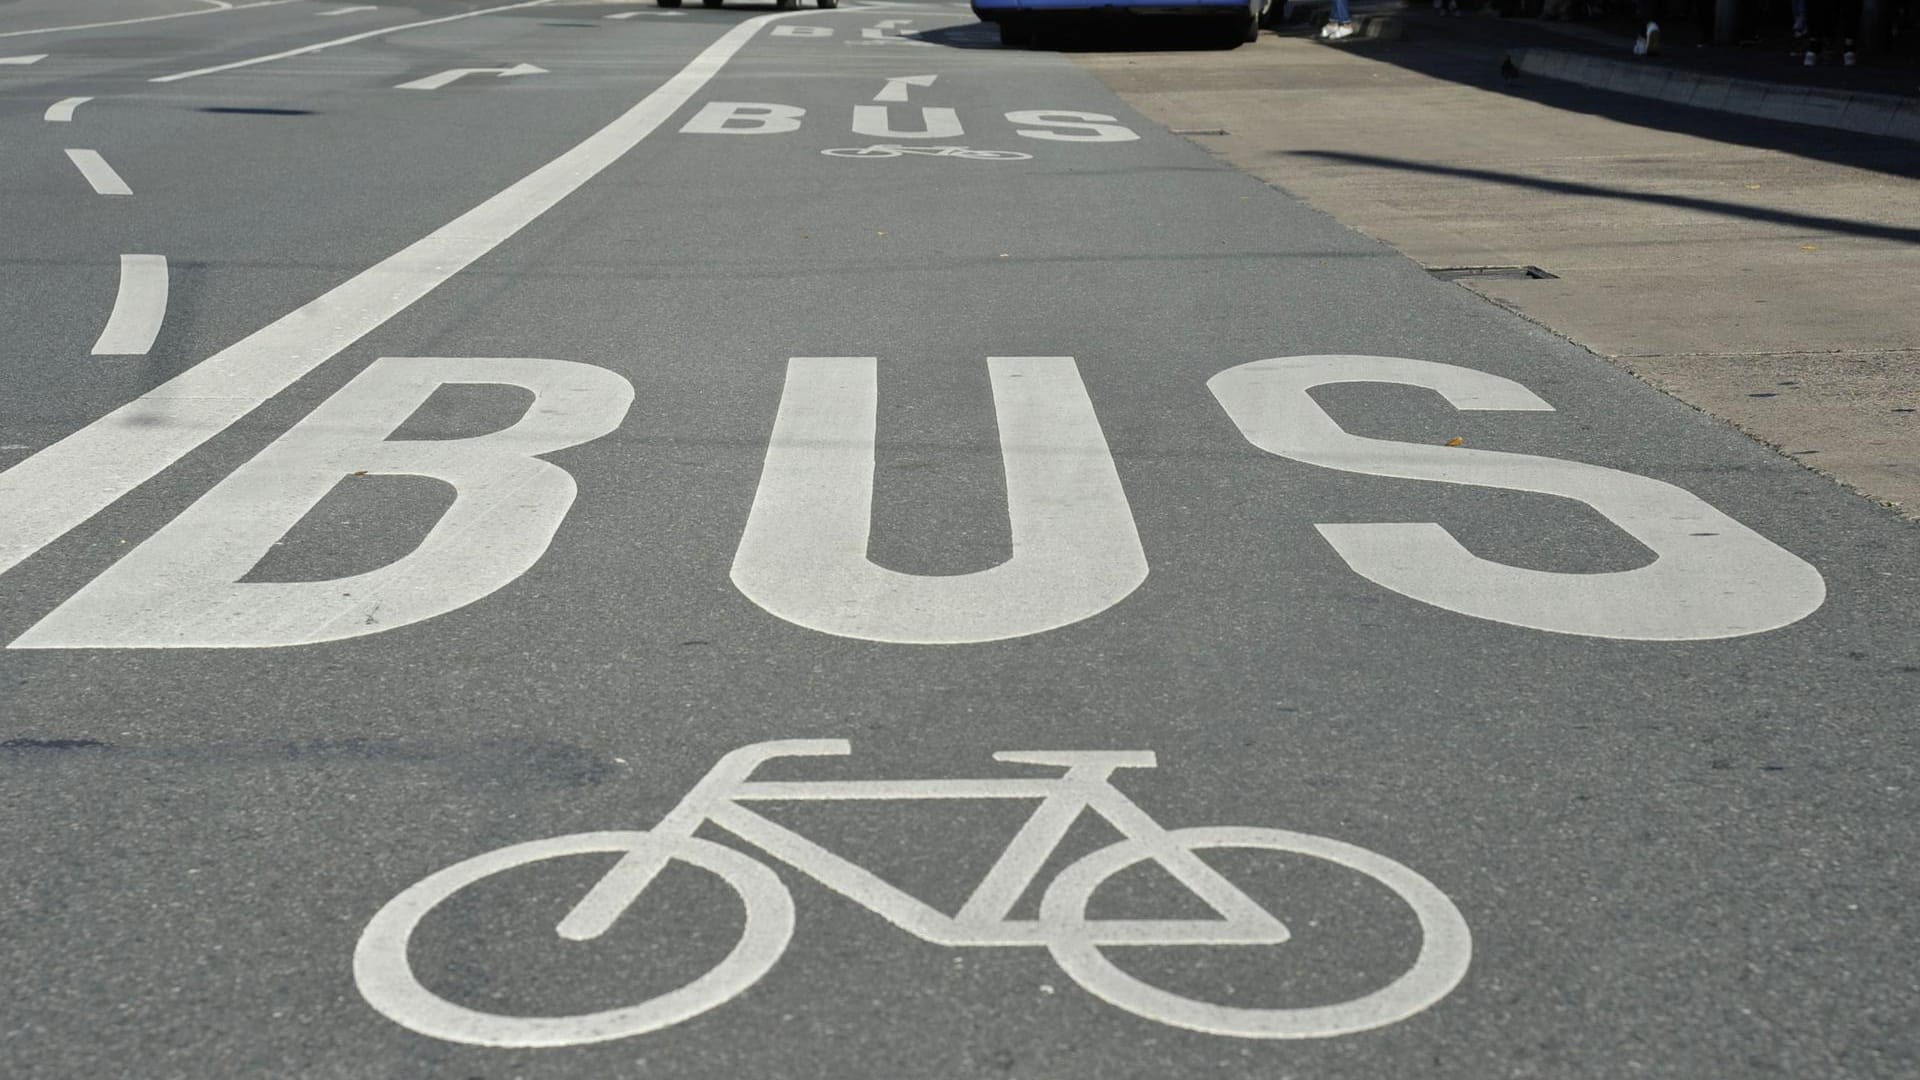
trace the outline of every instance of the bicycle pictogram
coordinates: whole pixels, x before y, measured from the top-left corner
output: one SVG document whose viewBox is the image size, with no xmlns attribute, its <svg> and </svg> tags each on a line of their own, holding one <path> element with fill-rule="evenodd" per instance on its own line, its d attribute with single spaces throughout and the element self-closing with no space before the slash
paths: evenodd
<svg viewBox="0 0 1920 1080">
<path fill-rule="evenodd" d="M 963 146 L 925 146 L 894 144 L 876 144 L 866 147 L 829 148 L 820 152 L 827 156 L 863 159 L 889 159 L 907 156 L 917 156 L 984 161 L 1014 161 L 1031 160 L 1034 155 L 1022 152 L 975 149 Z"/>
<path fill-rule="evenodd" d="M 1099 999 L 1144 1018 L 1216 1035 L 1270 1039 L 1320 1038 L 1368 1030 L 1403 1020 L 1442 999 L 1465 975 L 1471 956 L 1471 934 L 1455 905 L 1423 876 L 1391 859 L 1340 841 L 1278 829 L 1253 827 L 1165 828 L 1112 785 L 1117 769 L 1155 767 L 1151 751 L 997 752 L 996 761 L 1063 768 L 1061 776 L 978 779 L 775 781 L 751 779 L 761 764 L 783 757 L 848 755 L 845 740 L 793 740 L 755 744 L 728 753 L 652 830 L 579 833 L 512 845 L 459 862 L 416 883 L 382 907 L 364 929 L 354 953 L 354 976 L 361 993 L 376 1010 L 411 1030 L 443 1040 L 494 1047 L 558 1047 L 614 1040 L 656 1031 L 715 1008 L 745 991 L 771 968 L 789 944 L 796 920 L 792 894 L 770 867 L 738 850 L 692 835 L 705 822 L 721 828 L 926 942 L 953 947 L 1044 947 L 1068 976 Z M 747 914 L 741 939 L 716 967 L 686 985 L 635 1005 L 572 1016 L 511 1016 L 488 1013 L 448 1001 L 420 983 L 408 958 L 409 941 L 424 917 L 459 891 L 499 873 L 557 858 L 600 852 L 622 856 L 557 924 L 560 938 L 588 942 L 607 932 L 674 858 L 716 874 L 739 895 Z M 1249 1008 L 1194 1000 L 1155 988 L 1114 964 L 1102 950 L 1160 946 L 1278 946 L 1292 936 L 1283 923 L 1195 853 L 1216 848 L 1262 849 L 1323 860 L 1373 879 L 1395 893 L 1418 920 L 1421 943 L 1413 964 L 1387 985 L 1350 1001 L 1301 1007 Z M 966 800 L 1035 799 L 1040 803 L 957 913 L 945 914 L 744 805 L 754 801 Z M 1112 875 L 1151 859 L 1211 908 L 1217 919 L 1089 919 L 1087 902 Z M 1105 818 L 1124 838 L 1076 860 L 1045 885 L 1035 919 L 1009 917 L 1070 829 L 1086 810 Z"/>
</svg>

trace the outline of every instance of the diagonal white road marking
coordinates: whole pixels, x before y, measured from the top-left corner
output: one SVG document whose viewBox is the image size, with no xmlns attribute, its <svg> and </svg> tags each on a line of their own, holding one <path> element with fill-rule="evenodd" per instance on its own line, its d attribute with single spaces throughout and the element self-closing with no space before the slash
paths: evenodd
<svg viewBox="0 0 1920 1080">
<path fill-rule="evenodd" d="M 220 8 L 205 8 L 168 14 L 131 18 L 83 24 L 78 24 L 23 30 L 0 32 L 0 38 L 6 38 L 51 33 L 114 27 L 197 16 L 219 14 L 256 8 L 277 6 L 300 1 L 296 0 L 255 0 L 255 2 Z"/>
<path fill-rule="evenodd" d="M 105 160 L 99 152 L 91 149 L 67 149 L 66 154 L 98 195 L 127 196 L 132 194 L 130 187 Z"/>
<path fill-rule="evenodd" d="M 633 149 L 686 104 L 769 22 L 817 13 L 811 10 L 760 15 L 734 26 L 675 75 L 618 118 L 565 153 L 448 224 L 321 296 L 0 474 L 0 573 L 10 568 L 103 509 L 375 329 L 490 252 Z"/>
<path fill-rule="evenodd" d="M 268 63 L 283 59 L 315 53 L 326 49 L 412 29 L 442 24 L 494 13 L 550 4 L 556 0 L 522 0 L 520 2 L 371 30 L 272 54 L 150 79 L 154 83 L 166 83 Z"/>
</svg>

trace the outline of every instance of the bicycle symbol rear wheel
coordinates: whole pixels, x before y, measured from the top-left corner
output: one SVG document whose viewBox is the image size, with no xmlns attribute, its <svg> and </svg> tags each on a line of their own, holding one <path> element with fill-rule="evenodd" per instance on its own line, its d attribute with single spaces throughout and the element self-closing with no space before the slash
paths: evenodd
<svg viewBox="0 0 1920 1080">
<path fill-rule="evenodd" d="M 1217 1035 L 1267 1039 L 1319 1038 L 1353 1033 L 1391 1024 L 1426 1009 L 1449 993 L 1466 974 L 1471 954 L 1471 933 L 1456 907 L 1439 889 L 1411 869 L 1381 855 L 1331 839 L 1276 829 L 1241 827 L 1169 829 L 1168 836 L 1186 849 L 1247 848 L 1293 853 L 1329 861 L 1371 878 L 1393 891 L 1417 917 L 1423 939 L 1414 965 L 1385 987 L 1353 1000 L 1329 1005 L 1266 1009 L 1226 1006 L 1183 997 L 1151 986 L 1118 967 L 1093 942 L 1068 936 L 1047 945 L 1061 968 L 1087 991 L 1121 1009 L 1169 1025 Z M 1144 843 L 1126 839 L 1085 856 L 1065 869 L 1046 887 L 1041 906 L 1042 921 L 1059 925 L 1084 924 L 1087 905 L 1094 891 L 1111 876 L 1152 856 Z"/>
<path fill-rule="evenodd" d="M 737 996 L 764 975 L 785 951 L 795 924 L 791 895 L 775 873 L 747 855 L 703 839 L 632 831 L 573 834 L 514 845 L 471 858 L 430 875 L 391 900 L 369 921 L 356 946 L 353 965 L 356 984 L 369 1005 L 401 1025 L 426 1036 L 473 1045 L 520 1048 L 571 1046 L 620 1039 L 664 1028 L 709 1010 Z M 422 919 L 455 893 L 486 878 L 533 863 L 575 855 L 639 851 L 664 845 L 668 855 L 714 873 L 738 894 L 745 907 L 745 925 L 741 939 L 719 965 L 687 985 L 637 1005 L 580 1015 L 539 1017 L 497 1015 L 457 1005 L 421 985 L 408 960 L 408 944 Z"/>
</svg>

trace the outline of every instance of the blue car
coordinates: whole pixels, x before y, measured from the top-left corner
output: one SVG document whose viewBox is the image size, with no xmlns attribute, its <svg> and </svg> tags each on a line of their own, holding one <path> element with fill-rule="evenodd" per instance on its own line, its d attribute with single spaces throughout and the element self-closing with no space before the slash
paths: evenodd
<svg viewBox="0 0 1920 1080">
<path fill-rule="evenodd" d="M 1226 42 L 1233 45 L 1254 40 L 1273 0 L 972 0 L 972 11 L 981 21 L 997 25 L 1003 44 L 1018 47 L 1032 45 L 1040 33 L 1072 23 L 1086 23 L 1094 20 L 1171 17 L 1203 19 L 1218 24 Z"/>
</svg>

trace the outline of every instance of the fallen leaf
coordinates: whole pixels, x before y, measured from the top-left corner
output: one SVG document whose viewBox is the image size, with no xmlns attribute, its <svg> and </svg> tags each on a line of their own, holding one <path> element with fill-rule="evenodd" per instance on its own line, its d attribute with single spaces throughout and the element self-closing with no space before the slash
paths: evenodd
<svg viewBox="0 0 1920 1080">
<path fill-rule="evenodd" d="M 1462 437 L 1453 437 L 1444 444 L 1449 447 L 1458 447 L 1463 445 L 1464 441 Z"/>
</svg>

